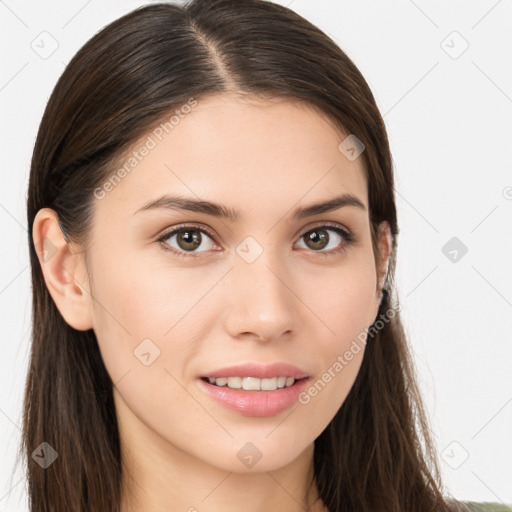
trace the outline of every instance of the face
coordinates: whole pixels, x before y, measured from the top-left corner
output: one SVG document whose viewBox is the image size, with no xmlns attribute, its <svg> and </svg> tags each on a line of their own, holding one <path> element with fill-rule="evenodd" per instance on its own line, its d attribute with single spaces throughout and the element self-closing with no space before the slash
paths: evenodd
<svg viewBox="0 0 512 512">
<path fill-rule="evenodd" d="M 366 181 L 362 158 L 351 161 L 337 148 L 344 138 L 321 114 L 292 100 L 244 100 L 231 96 L 215 96 L 184 109 L 172 129 L 156 129 L 144 136 L 127 155 L 121 180 L 97 190 L 93 223 L 86 260 L 92 323 L 107 370 L 112 378 L 118 418 L 123 430 L 135 432 L 163 452 L 193 458 L 234 473 L 250 471 L 252 456 L 261 471 L 273 470 L 293 461 L 313 443 L 342 405 L 358 373 L 364 353 L 364 343 L 353 344 L 375 319 L 379 302 L 376 269 L 370 233 Z M 297 211 L 347 194 L 357 200 L 323 213 L 295 215 Z M 177 196 L 190 201 L 203 201 L 193 211 L 170 201 Z M 206 208 L 206 202 L 222 205 L 222 209 Z M 217 215 L 223 209 L 232 216 Z"/>
</svg>

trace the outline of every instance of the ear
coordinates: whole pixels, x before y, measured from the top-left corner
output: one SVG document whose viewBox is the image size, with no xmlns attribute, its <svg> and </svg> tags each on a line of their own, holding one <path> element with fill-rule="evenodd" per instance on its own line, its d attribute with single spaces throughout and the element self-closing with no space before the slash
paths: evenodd
<svg viewBox="0 0 512 512">
<path fill-rule="evenodd" d="M 32 236 L 46 285 L 57 307 L 67 324 L 76 329 L 83 331 L 92 329 L 92 299 L 87 271 L 83 254 L 67 240 L 61 230 L 57 214 L 54 210 L 46 207 L 37 212 L 33 223 Z"/>
<path fill-rule="evenodd" d="M 388 221 L 384 221 L 379 224 L 377 233 L 379 254 L 377 256 L 378 265 L 377 266 L 377 291 L 379 298 L 379 303 L 382 296 L 381 289 L 383 288 L 388 270 L 389 264 L 389 260 L 393 244 L 393 239 L 390 227 Z"/>
</svg>

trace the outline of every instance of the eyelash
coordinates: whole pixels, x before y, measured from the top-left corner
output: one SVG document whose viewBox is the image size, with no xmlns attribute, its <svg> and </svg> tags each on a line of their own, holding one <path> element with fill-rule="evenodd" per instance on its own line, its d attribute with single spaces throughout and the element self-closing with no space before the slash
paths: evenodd
<svg viewBox="0 0 512 512">
<path fill-rule="evenodd" d="M 201 226 L 192 224 L 188 224 L 178 226 L 160 236 L 156 241 L 160 243 L 164 249 L 179 257 L 185 258 L 192 257 L 199 257 L 201 253 L 196 253 L 183 251 L 179 251 L 169 245 L 169 244 L 165 241 L 178 232 L 194 229 L 209 236 L 215 242 L 215 236 L 207 229 Z M 344 243 L 338 248 L 327 252 L 325 251 L 315 251 L 311 250 L 311 252 L 323 255 L 324 256 L 332 256 L 346 252 L 347 248 L 356 240 L 354 236 L 339 225 L 334 223 L 327 222 L 323 224 L 310 228 L 299 237 L 299 240 L 309 233 L 318 229 L 325 228 L 329 228 L 328 230 L 334 231 L 344 239 Z"/>
</svg>

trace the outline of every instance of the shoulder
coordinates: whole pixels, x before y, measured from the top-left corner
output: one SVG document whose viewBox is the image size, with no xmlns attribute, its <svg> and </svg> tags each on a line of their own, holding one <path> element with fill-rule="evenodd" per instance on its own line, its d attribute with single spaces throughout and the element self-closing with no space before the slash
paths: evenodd
<svg viewBox="0 0 512 512">
<path fill-rule="evenodd" d="M 447 501 L 451 512 L 512 512 L 512 506 L 497 503 L 485 502 L 479 503 L 475 502 L 452 500 Z"/>
</svg>

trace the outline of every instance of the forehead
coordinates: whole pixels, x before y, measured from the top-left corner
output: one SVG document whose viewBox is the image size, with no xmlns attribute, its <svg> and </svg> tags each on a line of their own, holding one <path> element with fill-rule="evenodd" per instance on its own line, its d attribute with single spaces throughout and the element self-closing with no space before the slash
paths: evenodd
<svg viewBox="0 0 512 512">
<path fill-rule="evenodd" d="M 131 215 L 147 202 L 165 194 L 178 194 L 222 203 L 239 211 L 243 220 L 244 212 L 256 213 L 261 209 L 267 210 L 277 203 L 283 207 L 310 203 L 347 193 L 355 194 L 367 207 L 366 175 L 362 158 L 351 161 L 339 150 L 340 143 L 346 136 L 324 115 L 305 103 L 283 98 L 264 99 L 229 95 L 222 95 L 199 100 L 194 106 L 184 109 L 177 108 L 179 116 L 172 113 L 136 142 L 126 153 L 109 176 L 121 169 L 123 177 L 110 189 L 102 203 L 116 204 L 116 209 Z"/>
</svg>

